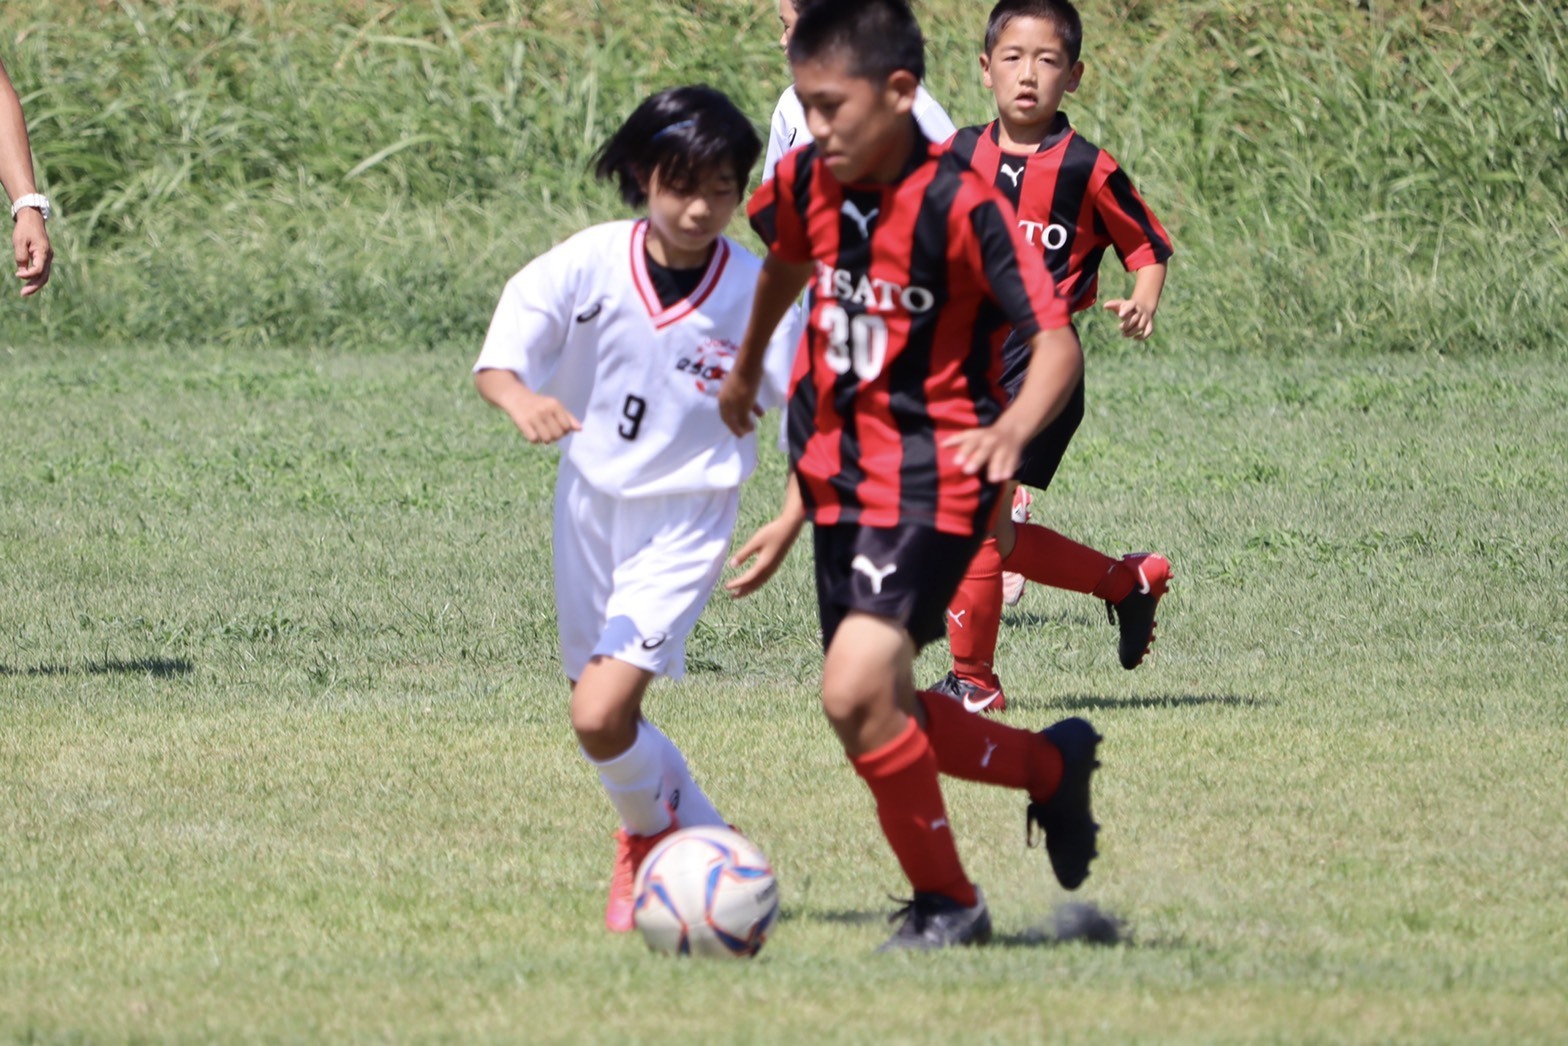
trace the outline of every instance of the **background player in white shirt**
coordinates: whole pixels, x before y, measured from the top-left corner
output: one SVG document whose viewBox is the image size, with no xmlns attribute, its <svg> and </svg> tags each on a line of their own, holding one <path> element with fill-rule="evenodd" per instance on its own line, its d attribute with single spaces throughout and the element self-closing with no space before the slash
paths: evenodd
<svg viewBox="0 0 1568 1046">
<path fill-rule="evenodd" d="M 632 877 L 653 844 L 675 827 L 726 823 L 692 778 L 680 750 L 642 715 L 642 697 L 655 675 L 682 676 L 685 641 L 720 575 L 736 518 L 739 486 L 756 465 L 756 438 L 736 438 L 719 417 L 716 395 L 745 331 L 761 261 L 722 234 L 739 203 L 762 145 L 747 118 L 721 93 L 705 86 L 664 90 L 643 102 L 599 152 L 596 175 L 617 181 L 628 205 L 647 208 L 646 219 L 594 225 L 531 262 L 507 283 L 474 370 L 480 395 L 506 412 L 530 443 L 562 443 L 554 507 L 555 584 L 563 667 L 571 685 L 570 718 L 583 752 L 597 771 L 622 822 L 605 923 L 615 932 L 632 929 Z M 767 406 L 782 406 L 799 330 L 787 319 L 771 342 Z"/>
<path fill-rule="evenodd" d="M 763 171 L 763 181 L 771 178 L 778 160 L 791 149 L 811 141 L 811 136 L 806 127 L 804 110 L 792 84 L 781 95 L 770 121 L 769 137 Z M 922 85 L 917 88 L 913 114 L 926 137 L 936 143 L 946 142 L 956 131 L 956 126 L 942 107 Z M 778 16 L 783 27 L 779 43 L 781 48 L 787 51 L 789 40 L 800 11 L 815 0 L 776 0 Z"/>
</svg>

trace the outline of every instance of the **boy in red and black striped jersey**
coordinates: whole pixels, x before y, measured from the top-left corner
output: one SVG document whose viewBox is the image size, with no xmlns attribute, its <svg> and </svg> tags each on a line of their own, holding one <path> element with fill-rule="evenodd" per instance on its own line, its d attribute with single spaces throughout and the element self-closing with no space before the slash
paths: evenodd
<svg viewBox="0 0 1568 1046">
<path fill-rule="evenodd" d="M 949 143 L 950 152 L 999 189 L 1015 205 L 1021 231 L 1042 256 L 1074 314 L 1095 304 L 1100 263 L 1107 249 L 1114 249 L 1126 268 L 1136 273 L 1131 296 L 1105 303 L 1118 316 L 1123 335 L 1140 340 L 1150 337 L 1172 250 L 1168 235 L 1111 156 L 1075 132 L 1060 105 L 1065 94 L 1076 90 L 1083 73 L 1081 17 L 1069 0 L 1000 0 L 990 14 L 981 63 L 985 84 L 996 96 L 999 117 L 987 125 L 960 130 Z M 954 670 L 935 688 L 960 700 L 969 711 L 1000 711 L 1006 702 L 993 667 L 1002 603 L 1016 603 L 1024 580 L 1099 596 L 1120 624 L 1119 659 L 1128 670 L 1140 664 L 1153 638 L 1155 609 L 1171 577 L 1169 561 L 1154 553 L 1137 553 L 1117 560 L 1042 526 L 1026 526 L 1032 497 L 1020 488 L 1010 517 L 1000 519 L 996 538 L 984 543 L 948 612 Z M 1043 491 L 1048 487 L 1084 412 L 1084 387 L 1081 379 L 1066 410 L 1026 448 L 1016 481 Z M 1030 361 L 1027 340 L 1014 335 L 1004 347 L 1004 387 L 1018 389 Z"/>
<path fill-rule="evenodd" d="M 960 864 L 939 782 L 941 773 L 1025 790 L 1030 822 L 1043 828 L 1053 871 L 1069 890 L 1083 882 L 1096 851 L 1089 787 L 1099 735 L 1078 717 L 1034 734 L 968 714 L 945 696 L 915 692 L 912 663 L 919 647 L 941 636 L 946 606 L 995 517 L 1002 483 L 1014 474 L 1022 447 L 1065 405 L 1081 374 L 1082 358 L 1066 307 L 1039 257 L 1021 237 L 1010 207 L 985 181 L 923 137 L 911 113 L 925 63 L 920 30 L 904 0 L 838 0 L 803 10 L 789 44 L 790 62 L 813 142 L 787 154 L 748 207 L 755 227 L 770 250 L 759 279 L 749 330 L 720 394 L 720 412 L 736 433 L 749 431 L 766 336 L 812 280 L 811 322 L 791 376 L 788 433 L 793 469 L 783 513 L 741 546 L 732 563 L 757 562 L 727 587 L 742 596 L 767 581 L 808 517 L 813 522 L 817 587 L 824 642 L 823 707 L 852 763 L 875 797 L 881 827 L 915 891 L 887 948 L 983 943 L 992 932 L 984 900 Z M 1033 361 L 1010 405 L 1001 386 L 1001 343 L 1009 330 L 1029 342 Z"/>
</svg>

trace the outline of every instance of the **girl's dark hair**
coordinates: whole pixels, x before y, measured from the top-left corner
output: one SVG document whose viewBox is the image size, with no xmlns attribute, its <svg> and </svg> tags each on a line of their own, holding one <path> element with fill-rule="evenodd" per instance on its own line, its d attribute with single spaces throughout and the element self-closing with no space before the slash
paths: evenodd
<svg viewBox="0 0 1568 1046">
<path fill-rule="evenodd" d="M 818 59 L 836 51 L 848 57 L 850 75 L 882 83 L 896 71 L 905 70 L 923 81 L 925 74 L 924 41 L 917 21 L 906 0 L 803 0 L 788 49 L 788 57 L 792 63 Z"/>
<path fill-rule="evenodd" d="M 707 172 L 728 165 L 743 190 L 763 145 L 749 120 L 724 93 L 705 85 L 674 87 L 656 93 L 641 103 L 596 154 L 594 172 L 597 178 L 617 181 L 622 198 L 629 206 L 640 207 L 648 200 L 643 185 L 656 175 L 661 185 L 681 194 L 694 192 Z"/>
</svg>

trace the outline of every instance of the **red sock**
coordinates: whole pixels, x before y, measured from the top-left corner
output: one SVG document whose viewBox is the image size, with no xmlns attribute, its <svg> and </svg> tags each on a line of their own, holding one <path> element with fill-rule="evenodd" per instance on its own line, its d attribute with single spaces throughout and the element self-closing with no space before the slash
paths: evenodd
<svg viewBox="0 0 1568 1046">
<path fill-rule="evenodd" d="M 1001 559 L 996 540 L 992 538 L 982 543 L 948 608 L 948 632 L 955 673 L 960 677 L 988 688 L 999 686 L 993 665 L 1001 619 L 1002 601 Z"/>
<path fill-rule="evenodd" d="M 986 716 L 972 714 L 951 698 L 923 690 L 916 695 L 924 707 L 927 723 L 926 732 L 940 772 L 958 778 L 1025 790 L 1035 802 L 1044 802 L 1054 795 L 1062 774 L 1061 756 L 1056 747 L 1042 735 L 1006 725 Z"/>
<path fill-rule="evenodd" d="M 961 865 L 940 788 L 937 760 L 926 735 L 912 716 L 903 731 L 888 745 L 850 759 L 856 771 L 866 782 L 875 800 L 882 829 L 904 872 L 917 892 L 942 894 L 967 907 L 977 904 L 977 896 Z"/>
<path fill-rule="evenodd" d="M 1136 573 L 1122 562 L 1040 525 L 1015 525 L 1016 543 L 1003 565 L 1006 569 L 1020 574 L 1029 580 L 1046 586 L 1089 594 L 1114 603 L 1125 599 L 1137 582 Z"/>
</svg>

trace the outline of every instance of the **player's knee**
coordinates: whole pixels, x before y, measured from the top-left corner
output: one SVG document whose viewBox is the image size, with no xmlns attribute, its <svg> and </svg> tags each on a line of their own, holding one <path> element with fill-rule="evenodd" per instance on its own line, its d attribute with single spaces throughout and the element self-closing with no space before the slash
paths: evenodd
<svg viewBox="0 0 1568 1046">
<path fill-rule="evenodd" d="M 863 720 L 876 706 L 879 688 L 869 685 L 867 681 L 847 674 L 824 676 L 821 698 L 823 711 L 831 723 L 836 727 L 848 726 Z"/>
<path fill-rule="evenodd" d="M 638 713 L 636 707 L 621 707 L 616 703 L 573 699 L 570 714 L 571 724 L 581 746 L 592 755 L 603 758 L 625 750 L 635 741 Z"/>
</svg>

